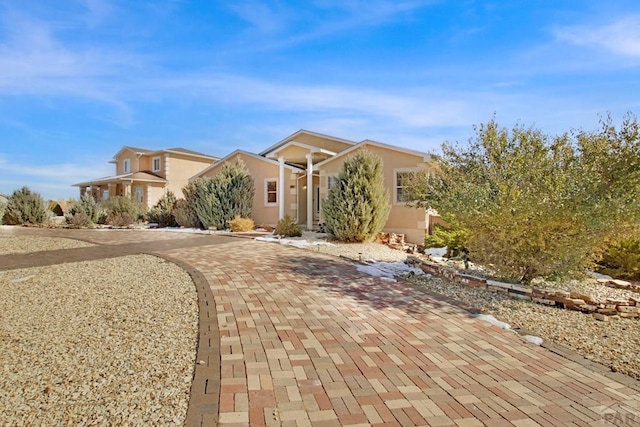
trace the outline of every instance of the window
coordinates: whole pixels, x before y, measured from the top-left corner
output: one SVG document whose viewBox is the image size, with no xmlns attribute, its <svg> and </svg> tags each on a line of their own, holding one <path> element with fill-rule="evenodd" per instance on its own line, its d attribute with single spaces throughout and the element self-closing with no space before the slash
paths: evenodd
<svg viewBox="0 0 640 427">
<path fill-rule="evenodd" d="M 123 173 L 130 173 L 131 169 L 130 163 L 130 159 L 129 158 L 125 158 L 123 161 Z"/>
<path fill-rule="evenodd" d="M 416 171 L 415 169 L 405 169 L 401 170 L 396 170 L 395 173 L 394 179 L 395 203 L 405 203 L 410 201 L 405 189 L 409 183 L 409 180 L 415 175 Z"/>
<path fill-rule="evenodd" d="M 328 190 L 330 190 L 336 185 L 338 180 L 338 176 L 336 175 L 328 175 L 327 178 Z"/>
<path fill-rule="evenodd" d="M 154 157 L 152 160 L 152 171 L 155 172 L 159 172 L 161 169 L 161 158 L 159 157 Z"/>
<path fill-rule="evenodd" d="M 277 198 L 278 184 L 277 180 L 273 179 L 265 179 L 265 205 L 276 205 L 278 201 Z"/>
<path fill-rule="evenodd" d="M 103 190 L 103 192 L 102 196 L 103 200 L 107 200 L 109 197 L 109 190 Z"/>
<path fill-rule="evenodd" d="M 141 186 L 138 186 L 134 187 L 134 193 L 133 197 L 134 201 L 139 203 L 143 203 L 144 199 L 144 188 Z"/>
</svg>

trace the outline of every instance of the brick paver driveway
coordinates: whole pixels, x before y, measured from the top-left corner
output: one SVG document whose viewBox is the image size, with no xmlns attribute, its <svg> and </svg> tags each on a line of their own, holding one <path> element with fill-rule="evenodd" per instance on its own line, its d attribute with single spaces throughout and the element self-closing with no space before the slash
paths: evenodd
<svg viewBox="0 0 640 427">
<path fill-rule="evenodd" d="M 244 239 L 151 232 L 128 232 L 127 240 L 135 243 L 117 245 L 122 233 L 86 231 L 69 232 L 26 229 L 26 233 L 57 234 L 101 243 L 104 256 L 113 256 L 114 247 L 124 253 L 143 251 L 173 259 L 189 270 L 196 280 L 200 299 L 200 332 L 199 351 L 187 425 L 289 425 L 293 426 L 388 425 L 530 426 L 541 425 L 640 425 L 640 389 L 636 381 L 612 379 L 601 368 L 571 360 L 522 340 L 519 336 L 474 319 L 469 313 L 436 297 L 421 293 L 402 283 L 393 283 L 361 274 L 347 261 L 312 252 Z M 5 268 L 12 259 L 0 256 L 0 269 Z"/>
</svg>

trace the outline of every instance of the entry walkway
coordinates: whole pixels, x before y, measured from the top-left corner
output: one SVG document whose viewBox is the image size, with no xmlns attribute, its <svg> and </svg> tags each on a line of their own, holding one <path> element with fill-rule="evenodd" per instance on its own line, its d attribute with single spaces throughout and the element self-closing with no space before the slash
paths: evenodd
<svg viewBox="0 0 640 427">
<path fill-rule="evenodd" d="M 359 273 L 350 262 L 309 251 L 243 239 L 161 232 L 136 232 L 11 229 L 15 232 L 68 237 L 99 243 L 97 247 L 29 255 L 32 264 L 81 260 L 83 254 L 94 257 L 146 252 L 176 261 L 194 276 L 200 300 L 200 340 L 187 425 L 315 426 L 364 425 L 500 426 L 601 425 L 640 425 L 640 386 L 627 377 L 607 375 L 601 366 L 572 360 L 523 341 L 520 337 L 475 319 L 465 311 L 434 296 L 427 295 L 401 283 L 393 283 Z M 14 268 L 20 257 L 1 256 L 0 269 Z"/>
</svg>

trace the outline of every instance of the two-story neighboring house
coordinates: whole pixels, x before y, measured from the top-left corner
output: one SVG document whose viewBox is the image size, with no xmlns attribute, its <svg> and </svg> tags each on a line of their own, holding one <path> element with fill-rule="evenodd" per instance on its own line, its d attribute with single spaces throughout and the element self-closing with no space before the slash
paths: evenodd
<svg viewBox="0 0 640 427">
<path fill-rule="evenodd" d="M 198 173 L 193 178 L 212 176 L 218 173 L 224 164 L 238 158 L 243 161 L 254 180 L 256 190 L 253 203 L 252 218 L 257 224 L 274 224 L 287 214 L 308 229 L 314 229 L 323 222 L 322 205 L 341 170 L 344 162 L 350 156 L 364 149 L 371 151 L 382 160 L 384 181 L 389 193 L 390 214 L 383 231 L 405 234 L 409 242 L 422 243 L 426 233 L 430 232 L 432 225 L 441 220 L 433 211 L 411 206 L 403 190 L 407 177 L 419 170 L 432 171 L 435 167 L 430 154 L 368 140 L 357 142 L 304 130 L 300 130 L 261 152 L 256 154 L 240 150 L 235 151 Z"/>
<path fill-rule="evenodd" d="M 151 150 L 125 146 L 115 154 L 111 163 L 115 163 L 115 175 L 75 184 L 80 190 L 80 196 L 90 192 L 97 200 L 106 199 L 111 196 L 129 196 L 147 208 L 151 208 L 162 196 L 167 191 L 172 191 L 178 198 L 182 197 L 182 189 L 188 182 L 189 178 L 205 169 L 218 159 L 214 157 L 182 148 L 176 148 L 157 150 Z"/>
</svg>

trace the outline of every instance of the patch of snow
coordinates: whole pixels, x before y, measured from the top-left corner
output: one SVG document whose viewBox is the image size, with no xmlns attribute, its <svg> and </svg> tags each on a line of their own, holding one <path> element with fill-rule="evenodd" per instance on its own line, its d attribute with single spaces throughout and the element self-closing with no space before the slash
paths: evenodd
<svg viewBox="0 0 640 427">
<path fill-rule="evenodd" d="M 493 315 L 478 314 L 474 316 L 474 317 L 482 321 L 484 321 L 500 328 L 506 330 L 511 330 L 511 326 L 508 324 L 504 322 L 497 320 Z"/>
<path fill-rule="evenodd" d="M 602 274 L 596 272 L 592 272 L 590 273 L 594 278 L 598 279 L 609 280 L 613 280 L 613 278 L 611 276 Z"/>
<path fill-rule="evenodd" d="M 280 238 L 276 236 L 272 235 L 267 236 L 262 236 L 254 238 L 257 241 L 261 241 L 275 243 L 292 246 L 299 248 L 307 248 L 312 246 L 316 246 L 323 245 L 333 246 L 334 244 L 319 240 L 313 240 L 309 241 L 303 237 L 293 238 Z"/>
<path fill-rule="evenodd" d="M 27 276 L 19 278 L 14 279 L 9 282 L 11 283 L 20 283 L 28 280 L 34 277 L 34 275 L 29 275 L 31 276 Z"/>
<path fill-rule="evenodd" d="M 358 271 L 375 277 L 388 278 L 393 279 L 394 275 L 393 274 L 383 270 L 374 265 L 356 265 Z"/>
<path fill-rule="evenodd" d="M 357 265 L 358 271 L 374 276 L 379 277 L 394 278 L 395 276 L 399 276 L 409 274 L 424 275 L 424 273 L 421 269 L 409 266 L 403 262 L 372 262 L 365 265 Z"/>
<path fill-rule="evenodd" d="M 522 338 L 526 341 L 539 346 L 543 343 L 543 339 L 539 337 L 530 335 L 526 335 Z"/>
<path fill-rule="evenodd" d="M 444 247 L 440 248 L 428 248 L 424 250 L 424 254 L 429 256 L 443 258 L 447 251 L 447 247 Z"/>
</svg>

